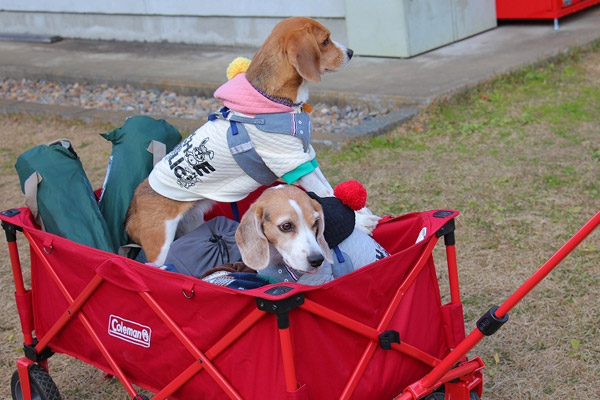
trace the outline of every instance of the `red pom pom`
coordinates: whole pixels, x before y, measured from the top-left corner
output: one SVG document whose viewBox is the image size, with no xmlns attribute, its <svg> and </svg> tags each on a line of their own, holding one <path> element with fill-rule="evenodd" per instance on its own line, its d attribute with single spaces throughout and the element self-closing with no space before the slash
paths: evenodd
<svg viewBox="0 0 600 400">
<path fill-rule="evenodd" d="M 367 194 L 366 190 L 363 185 L 359 182 L 355 180 L 348 180 L 337 185 L 334 190 L 334 196 L 341 200 L 344 204 L 348 206 L 352 209 L 356 211 L 362 209 L 366 204 Z"/>
</svg>

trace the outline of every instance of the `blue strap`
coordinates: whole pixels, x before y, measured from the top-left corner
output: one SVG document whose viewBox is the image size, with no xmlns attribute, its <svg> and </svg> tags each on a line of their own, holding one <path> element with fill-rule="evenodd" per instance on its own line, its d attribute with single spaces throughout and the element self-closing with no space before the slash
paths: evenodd
<svg viewBox="0 0 600 400">
<path fill-rule="evenodd" d="M 237 123 L 232 121 L 230 121 L 230 127 L 232 134 L 233 135 L 237 135 L 238 133 Z"/>
<path fill-rule="evenodd" d="M 236 222 L 240 222 L 239 208 L 237 202 L 232 202 L 230 204 L 232 212 L 233 218 Z"/>
<path fill-rule="evenodd" d="M 227 132 L 227 139 L 231 154 L 236 162 L 245 173 L 257 182 L 265 186 L 270 185 L 278 179 L 277 175 L 270 170 L 256 151 L 246 129 L 243 124 L 239 124 L 234 121 L 230 121 L 230 127 Z"/>
<path fill-rule="evenodd" d="M 344 258 L 342 253 L 340 249 L 339 250 L 339 246 L 335 246 L 333 249 L 335 254 L 337 258 L 339 263 L 343 263 L 345 262 L 345 258 Z"/>
<path fill-rule="evenodd" d="M 302 141 L 304 152 L 307 152 L 310 145 L 312 133 L 312 127 L 309 114 L 304 112 L 300 113 L 287 113 L 257 114 L 254 118 L 235 115 L 230 115 L 229 120 L 239 122 L 243 124 L 251 124 L 256 126 L 260 130 L 267 132 L 291 135 L 297 137 Z"/>
<path fill-rule="evenodd" d="M 335 255 L 333 264 L 332 265 L 332 273 L 334 278 L 337 278 L 353 271 L 354 269 L 352 261 L 350 255 L 346 254 L 346 257 L 344 257 L 343 253 L 339 247 L 340 246 L 333 247 L 333 250 Z"/>
<path fill-rule="evenodd" d="M 209 114 L 208 117 L 208 121 L 213 121 L 219 118 L 224 118 L 225 120 L 230 112 L 229 108 L 224 106 L 225 107 L 220 108 L 218 112 Z"/>
<path fill-rule="evenodd" d="M 250 124 L 255 125 L 258 129 L 266 132 L 292 135 L 302 140 L 305 153 L 307 151 L 310 144 L 312 133 L 312 126 L 310 116 L 307 112 L 293 113 L 281 113 L 259 114 L 254 117 L 247 117 L 231 114 L 230 109 L 226 107 L 222 107 L 218 112 L 209 114 L 208 120 L 213 121 L 219 118 L 226 119 L 244 124 Z"/>
<path fill-rule="evenodd" d="M 307 113 L 283 113 L 259 114 L 254 117 L 248 117 L 232 114 L 227 107 L 223 107 L 219 111 L 208 116 L 209 122 L 221 118 L 228 120 L 230 124 L 227 134 L 228 145 L 231 153 L 236 162 L 249 176 L 262 185 L 270 185 L 277 180 L 278 176 L 271 171 L 256 151 L 244 124 L 250 124 L 265 132 L 285 134 L 297 137 L 302 141 L 304 152 L 309 150 L 312 132 L 310 117 Z"/>
</svg>

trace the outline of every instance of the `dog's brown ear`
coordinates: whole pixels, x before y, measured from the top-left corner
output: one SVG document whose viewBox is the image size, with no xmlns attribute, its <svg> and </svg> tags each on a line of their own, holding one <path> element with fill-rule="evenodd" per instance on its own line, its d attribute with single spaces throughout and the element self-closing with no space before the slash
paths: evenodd
<svg viewBox="0 0 600 400">
<path fill-rule="evenodd" d="M 235 234 L 235 238 L 242 257 L 243 262 L 249 267 L 255 270 L 260 270 L 266 268 L 269 262 L 269 243 L 262 230 L 262 210 L 254 203 L 243 216 L 237 229 Z"/>
<path fill-rule="evenodd" d="M 311 202 L 316 211 L 319 213 L 319 218 L 317 238 L 317 242 L 325 259 L 331 264 L 333 264 L 333 259 L 331 250 L 329 246 L 324 237 L 325 224 L 324 220 L 324 216 L 321 205 L 317 200 L 311 199 Z"/>
<path fill-rule="evenodd" d="M 288 39 L 287 46 L 287 56 L 290 63 L 295 68 L 302 78 L 317 83 L 321 82 L 320 65 L 320 51 L 317 43 L 310 29 L 310 26 L 307 26 L 303 29 L 294 31 Z"/>
</svg>

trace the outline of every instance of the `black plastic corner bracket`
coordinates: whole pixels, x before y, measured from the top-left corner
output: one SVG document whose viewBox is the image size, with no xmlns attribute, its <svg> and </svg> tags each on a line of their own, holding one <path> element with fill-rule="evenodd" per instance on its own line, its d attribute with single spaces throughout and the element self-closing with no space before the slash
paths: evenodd
<svg viewBox="0 0 600 400">
<path fill-rule="evenodd" d="M 380 346 L 383 350 L 391 350 L 392 348 L 392 343 L 396 343 L 401 344 L 399 332 L 394 330 L 383 331 L 379 336 L 379 340 Z"/>
<path fill-rule="evenodd" d="M 495 313 L 499 307 L 495 306 L 489 309 L 477 322 L 476 325 L 479 330 L 486 336 L 493 335 L 504 323 L 508 321 L 509 317 L 507 313 L 503 318 L 499 319 L 495 314 Z"/>
<path fill-rule="evenodd" d="M 1 225 L 5 232 L 6 236 L 7 242 L 15 242 L 17 239 L 16 234 L 17 230 L 22 232 L 22 229 L 13 224 L 10 223 L 5 221 L 2 221 Z"/>
<path fill-rule="evenodd" d="M 24 353 L 27 358 L 35 362 L 43 361 L 51 357 L 54 353 L 49 349 L 51 348 L 46 347 L 38 354 L 35 348 L 38 342 L 37 339 L 34 339 L 34 343 L 31 345 L 24 344 L 23 349 L 24 347 Z"/>
<path fill-rule="evenodd" d="M 285 329 L 289 328 L 289 323 L 288 312 L 304 304 L 304 293 L 299 293 L 281 300 L 268 300 L 260 298 L 256 298 L 257 308 L 262 311 L 268 312 L 276 315 L 279 329 Z"/>
<path fill-rule="evenodd" d="M 455 231 L 455 224 L 454 219 L 450 219 L 446 224 L 441 227 L 436 233 L 436 235 L 439 239 L 439 237 L 444 236 Z"/>
<path fill-rule="evenodd" d="M 435 233 L 438 238 L 444 236 L 445 244 L 446 246 L 455 244 L 455 238 L 454 234 L 455 228 L 455 222 L 454 218 L 452 219 L 451 219 Z"/>
</svg>

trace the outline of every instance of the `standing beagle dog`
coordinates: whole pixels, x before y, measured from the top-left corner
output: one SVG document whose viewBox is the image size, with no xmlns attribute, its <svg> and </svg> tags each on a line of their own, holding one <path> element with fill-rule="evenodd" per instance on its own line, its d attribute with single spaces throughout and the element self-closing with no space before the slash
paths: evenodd
<svg viewBox="0 0 600 400">
<path fill-rule="evenodd" d="M 297 183 L 306 189 L 324 197 L 333 195 L 333 191 L 317 164 L 314 150 L 310 143 L 311 123 L 303 106 L 308 97 L 308 82 L 320 82 L 322 74 L 338 71 L 345 67 L 353 55 L 353 51 L 331 39 L 329 30 L 310 18 L 294 17 L 279 22 L 253 58 L 246 72 L 237 75 L 215 91 L 215 97 L 223 101 L 225 107 L 210 117 L 206 123 L 157 163 L 149 176 L 136 190 L 126 217 L 125 227 L 130 238 L 141 245 L 149 262 L 158 265 L 163 263 L 173 239 L 190 231 L 202 223 L 204 213 L 211 208 L 215 201 L 234 202 L 242 199 L 262 185 L 268 185 L 281 178 L 288 183 Z M 373 230 L 379 220 L 365 209 L 358 225 L 368 232 Z"/>
</svg>

